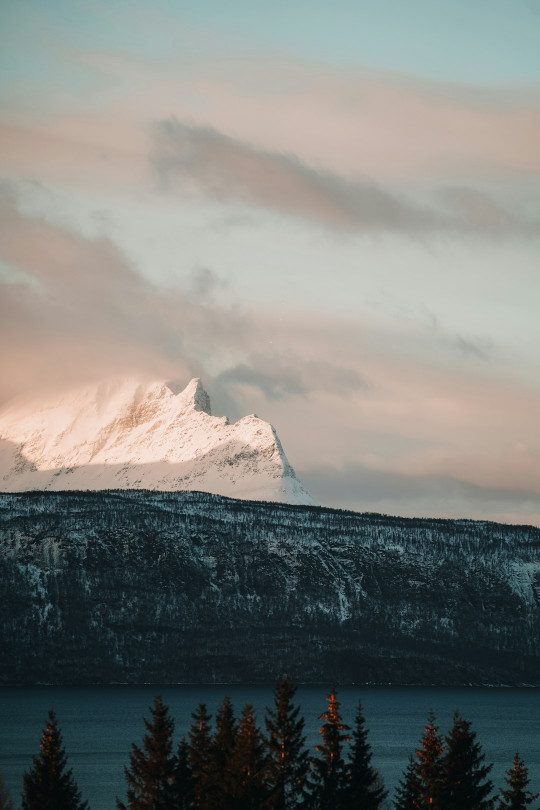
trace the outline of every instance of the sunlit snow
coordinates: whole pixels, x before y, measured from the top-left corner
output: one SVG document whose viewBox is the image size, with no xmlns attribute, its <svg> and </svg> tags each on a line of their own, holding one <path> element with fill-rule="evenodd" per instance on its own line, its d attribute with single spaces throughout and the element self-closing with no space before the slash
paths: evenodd
<svg viewBox="0 0 540 810">
<path fill-rule="evenodd" d="M 274 427 L 252 414 L 231 425 L 227 418 L 211 415 L 210 400 L 199 379 L 193 379 L 185 389 L 175 394 L 175 386 L 162 382 L 142 382 L 136 379 L 120 379 L 76 389 L 46 401 L 41 397 L 15 401 L 0 413 L 0 487 L 3 491 L 101 489 L 197 490 L 246 499 L 310 504 L 315 502 L 297 478 L 284 453 Z"/>
</svg>

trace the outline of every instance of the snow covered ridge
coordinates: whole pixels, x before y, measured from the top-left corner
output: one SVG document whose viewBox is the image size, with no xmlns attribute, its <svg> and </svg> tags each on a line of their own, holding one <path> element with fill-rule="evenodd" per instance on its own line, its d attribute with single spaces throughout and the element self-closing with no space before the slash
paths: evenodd
<svg viewBox="0 0 540 810">
<path fill-rule="evenodd" d="M 211 415 L 210 400 L 199 379 L 193 379 L 184 390 L 177 392 L 174 385 L 161 382 L 144 383 L 136 379 L 121 379 L 76 389 L 47 400 L 32 398 L 14 400 L 0 412 L 0 491 L 140 489 L 169 491 L 195 490 L 244 499 L 314 505 L 314 499 L 297 478 L 287 459 L 275 430 L 271 425 L 251 414 L 230 425 L 228 417 Z"/>
<path fill-rule="evenodd" d="M 461 520 L 409 519 L 308 506 L 235 500 L 207 493 L 110 490 L 103 492 L 0 492 L 0 683 L 269 683 L 287 672 L 295 682 L 448 685 L 481 684 L 540 685 L 540 528 Z"/>
</svg>

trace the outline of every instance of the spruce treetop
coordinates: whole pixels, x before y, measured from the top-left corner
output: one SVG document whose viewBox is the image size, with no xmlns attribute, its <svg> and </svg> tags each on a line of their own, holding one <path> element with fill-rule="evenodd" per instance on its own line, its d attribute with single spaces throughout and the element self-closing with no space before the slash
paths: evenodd
<svg viewBox="0 0 540 810">
<path fill-rule="evenodd" d="M 412 756 L 411 756 L 403 777 L 396 790 L 396 795 L 394 803 L 394 810 L 417 810 L 422 806 L 420 803 L 421 785 L 416 774 L 416 764 Z"/>
<path fill-rule="evenodd" d="M 454 714 L 453 726 L 446 738 L 446 752 L 444 758 L 444 768 L 442 802 L 442 810 L 449 810 L 457 806 L 462 810 L 493 810 L 493 799 L 489 797 L 493 789 L 492 782 L 487 778 L 493 766 L 484 764 L 485 757 L 480 745 L 476 740 L 476 734 L 472 729 L 472 724 L 460 716 L 458 710 Z"/>
<path fill-rule="evenodd" d="M 351 809 L 360 807 L 364 810 L 379 810 L 388 794 L 377 771 L 371 766 L 372 752 L 367 739 L 368 731 L 365 726 L 365 721 L 361 703 L 359 701 L 351 741 L 350 760 L 347 769 L 347 781 L 344 800 L 344 806 Z"/>
<path fill-rule="evenodd" d="M 257 724 L 252 704 L 246 704 L 242 712 L 240 720 L 233 768 L 236 779 L 235 791 L 236 799 L 235 809 L 257 810 L 264 806 L 269 795 L 268 786 L 268 778 L 267 757 L 264 740 Z"/>
<path fill-rule="evenodd" d="M 216 790 L 215 752 L 211 730 L 211 716 L 208 712 L 205 703 L 200 703 L 192 716 L 192 724 L 189 732 L 188 761 L 193 781 L 192 796 L 193 806 L 199 810 L 212 810 L 217 797 Z"/>
<path fill-rule="evenodd" d="M 513 767 L 507 771 L 505 781 L 508 786 L 506 789 L 501 789 L 501 795 L 498 802 L 498 810 L 526 810 L 527 806 L 537 799 L 540 794 L 534 794 L 526 788 L 529 783 L 528 770 L 525 766 L 524 761 L 520 759 L 519 752 L 516 752 L 513 762 Z"/>
<path fill-rule="evenodd" d="M 80 792 L 73 778 L 71 769 L 66 771 L 67 761 L 67 756 L 63 747 L 61 734 L 57 724 L 55 712 L 51 709 L 48 714 L 48 722 L 41 739 L 39 756 L 33 758 L 33 765 L 23 778 L 22 810 L 88 810 L 88 803 L 82 801 Z"/>
<path fill-rule="evenodd" d="M 415 758 L 411 758 L 396 793 L 395 810 L 441 810 L 440 798 L 443 791 L 443 754 L 444 748 L 442 738 L 438 733 L 438 728 L 435 724 L 435 717 L 432 711 L 428 714 L 428 723 L 421 739 L 420 746 L 415 753 Z M 452 810 L 458 810 L 456 805 Z"/>
<path fill-rule="evenodd" d="M 130 766 L 124 768 L 127 785 L 127 805 L 117 798 L 117 810 L 168 810 L 172 795 L 176 760 L 172 753 L 174 725 L 174 720 L 170 717 L 168 707 L 163 703 L 163 699 L 159 696 L 155 698 L 154 706 L 150 707 L 151 721 L 144 719 L 145 732 L 142 749 L 133 742 L 130 756 Z"/>
<path fill-rule="evenodd" d="M 300 707 L 293 704 L 296 689 L 286 676 L 276 686 L 274 692 L 274 708 L 266 710 L 265 724 L 267 734 L 266 743 L 269 754 L 268 770 L 271 795 L 268 806 L 272 810 L 287 810 L 299 806 L 303 800 L 309 763 L 308 753 L 305 747 L 304 719 L 300 714 Z"/>
<path fill-rule="evenodd" d="M 315 747 L 320 756 L 312 761 L 314 776 L 312 791 L 317 807 L 321 810 L 334 810 L 343 806 L 347 775 L 345 761 L 342 753 L 344 743 L 350 739 L 347 733 L 350 727 L 343 723 L 340 714 L 340 707 L 335 688 L 332 688 L 330 694 L 326 696 L 328 707 L 318 718 L 324 722 L 319 732 L 322 736 L 322 742 Z"/>
<path fill-rule="evenodd" d="M 350 738 L 346 732 L 351 728 L 342 722 L 340 714 L 340 704 L 337 697 L 335 688 L 332 688 L 330 694 L 325 697 L 328 703 L 327 710 L 319 716 L 319 720 L 326 720 L 319 732 L 323 738 L 323 743 L 315 747 L 318 752 L 323 754 L 323 758 L 327 759 L 329 766 L 337 765 L 337 761 L 341 758 L 341 752 L 343 743 L 348 742 Z"/>
</svg>

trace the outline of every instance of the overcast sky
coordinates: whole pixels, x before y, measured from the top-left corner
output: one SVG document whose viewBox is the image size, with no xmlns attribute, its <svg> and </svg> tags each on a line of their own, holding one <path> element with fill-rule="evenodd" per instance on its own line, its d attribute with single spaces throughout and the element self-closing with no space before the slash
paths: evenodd
<svg viewBox="0 0 540 810">
<path fill-rule="evenodd" d="M 540 8 L 539 0 L 288 0 L 200 0 L 194 1 L 4 0 L 0 6 L 0 318 L 1 337 L 0 400 L 42 387 L 129 373 L 184 382 L 199 375 L 211 395 L 214 413 L 237 417 L 252 412 L 273 423 L 300 478 L 322 504 L 405 515 L 483 518 L 540 525 Z"/>
</svg>

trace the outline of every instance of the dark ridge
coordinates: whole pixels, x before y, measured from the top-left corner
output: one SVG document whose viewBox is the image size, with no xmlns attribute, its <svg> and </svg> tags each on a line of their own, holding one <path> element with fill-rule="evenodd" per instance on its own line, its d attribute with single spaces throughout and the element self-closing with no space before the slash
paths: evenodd
<svg viewBox="0 0 540 810">
<path fill-rule="evenodd" d="M 270 682 L 287 672 L 297 683 L 490 684 L 540 684 L 540 528 L 483 521 L 403 518 L 320 507 L 237 500 L 205 493 L 112 490 L 0 494 L 0 683 L 95 683 Z"/>
</svg>

